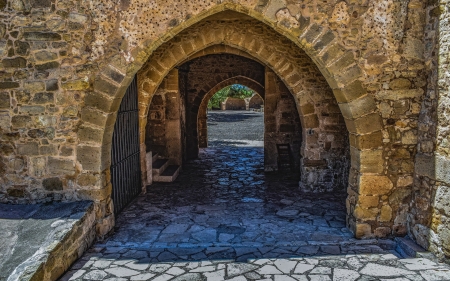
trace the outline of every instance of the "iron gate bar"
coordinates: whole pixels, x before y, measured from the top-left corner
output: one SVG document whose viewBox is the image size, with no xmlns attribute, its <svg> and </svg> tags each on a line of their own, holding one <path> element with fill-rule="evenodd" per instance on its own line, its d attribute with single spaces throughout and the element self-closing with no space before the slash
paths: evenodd
<svg viewBox="0 0 450 281">
<path fill-rule="evenodd" d="M 137 81 L 136 75 L 127 90 L 122 100 L 118 113 L 114 129 L 112 144 L 112 150 L 111 157 L 112 161 L 111 165 L 112 199 L 114 203 L 114 213 L 117 214 L 137 196 L 141 193 L 140 151 L 139 138 L 139 121 L 138 104 Z"/>
</svg>

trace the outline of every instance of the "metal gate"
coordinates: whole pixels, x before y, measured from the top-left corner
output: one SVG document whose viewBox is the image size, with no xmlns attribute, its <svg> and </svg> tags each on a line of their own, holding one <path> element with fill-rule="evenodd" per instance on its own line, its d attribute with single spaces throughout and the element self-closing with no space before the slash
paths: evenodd
<svg viewBox="0 0 450 281">
<path fill-rule="evenodd" d="M 114 129 L 112 144 L 112 159 L 111 170 L 112 192 L 112 197 L 114 204 L 114 211 L 116 215 L 141 192 L 140 150 L 139 139 L 139 125 L 138 104 L 137 81 L 135 77 L 126 92 L 119 109 Z"/>
</svg>

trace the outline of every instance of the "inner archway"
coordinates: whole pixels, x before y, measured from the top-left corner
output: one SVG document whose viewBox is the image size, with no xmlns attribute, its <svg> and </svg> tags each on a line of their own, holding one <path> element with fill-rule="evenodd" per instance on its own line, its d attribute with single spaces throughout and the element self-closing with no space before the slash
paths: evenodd
<svg viewBox="0 0 450 281">
<path fill-rule="evenodd" d="M 262 111 L 254 111 L 250 106 L 249 100 L 254 96 L 260 96 L 254 90 L 241 84 L 232 84 L 217 91 L 208 101 L 206 96 L 202 102 L 198 116 L 199 148 L 227 146 L 241 146 L 264 147 L 264 115 Z M 206 102 L 207 109 L 207 119 L 202 118 L 201 112 L 206 110 L 203 107 Z"/>
</svg>

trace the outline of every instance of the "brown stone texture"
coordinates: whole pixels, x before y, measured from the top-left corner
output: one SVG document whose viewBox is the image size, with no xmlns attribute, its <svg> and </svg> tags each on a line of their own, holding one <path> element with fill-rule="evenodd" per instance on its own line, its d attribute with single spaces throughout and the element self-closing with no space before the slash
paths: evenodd
<svg viewBox="0 0 450 281">
<path fill-rule="evenodd" d="M 182 150 L 181 125 L 181 112 L 183 112 L 181 108 L 182 104 L 178 86 L 178 72 L 174 69 L 166 78 L 160 86 L 153 97 L 150 107 L 147 121 L 146 134 L 146 150 L 170 160 L 172 164 L 181 165 L 183 156 Z"/>
<path fill-rule="evenodd" d="M 36 5 L 22 5 L 24 1 L 10 1 L 0 11 L 0 202 L 31 203 L 59 200 L 94 199 L 99 219 L 107 217 L 111 211 L 109 171 L 113 128 L 117 111 L 128 84 L 137 72 L 140 92 L 141 141 L 144 145 L 146 124 L 152 98 L 169 72 L 193 59 L 213 54 L 231 54 L 251 59 L 270 69 L 285 85 L 295 100 L 303 131 L 303 139 L 301 151 L 303 167 L 324 167 L 335 170 L 331 163 L 342 166 L 349 162 L 348 191 L 348 225 L 358 238 L 409 234 L 422 245 L 431 249 L 441 257 L 450 256 L 448 206 L 442 203 L 450 184 L 447 169 L 449 161 L 448 66 L 449 59 L 448 32 L 448 0 L 432 1 L 326 1 L 310 0 L 301 2 L 268 0 L 216 1 L 109 1 L 94 0 L 90 1 L 41 1 Z M 189 74 L 179 73 L 179 94 L 181 103 L 186 100 L 186 113 L 181 113 L 180 132 L 197 136 L 197 116 L 190 117 Z M 383 176 L 380 195 L 373 192 L 374 186 L 361 187 L 362 178 Z M 334 182 L 335 175 L 304 173 L 312 183 Z M 209 83 L 202 96 L 230 75 Z M 58 188 L 44 188 L 44 180 L 52 179 Z M 106 220 L 97 230 L 104 233 L 112 225 Z M 368 196 L 378 196 L 378 207 L 373 206 L 376 199 L 366 206 Z M 96 175 L 98 180 L 86 181 L 86 175 Z M 181 149 L 198 148 L 198 141 Z M 342 152 L 350 145 L 350 156 Z M 344 172 L 336 178 L 347 177 Z M 202 101 L 198 95 L 197 106 Z"/>
<path fill-rule="evenodd" d="M 243 99 L 236 98 L 232 98 L 230 97 L 224 102 L 225 104 L 225 110 L 246 110 L 246 101 Z"/>
<path fill-rule="evenodd" d="M 300 163 L 300 153 L 302 138 L 302 130 L 299 116 L 294 99 L 284 83 L 271 71 L 266 68 L 265 81 L 265 95 L 264 122 L 265 126 L 264 135 L 264 168 L 266 172 L 276 171 L 279 169 L 278 164 L 278 157 L 277 144 L 289 144 L 294 160 L 291 164 L 293 169 L 298 170 Z M 317 186 L 311 185 L 311 189 L 317 189 Z"/>
</svg>

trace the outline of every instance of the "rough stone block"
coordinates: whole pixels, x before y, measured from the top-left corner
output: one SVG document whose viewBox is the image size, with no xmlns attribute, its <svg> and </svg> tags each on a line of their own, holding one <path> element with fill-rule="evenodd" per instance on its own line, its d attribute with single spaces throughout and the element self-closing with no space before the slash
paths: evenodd
<svg viewBox="0 0 450 281">
<path fill-rule="evenodd" d="M 21 198 L 25 197 L 26 191 L 26 190 L 25 186 L 20 186 L 20 185 L 18 186 L 14 186 L 7 189 L 7 194 L 12 197 Z"/>
<path fill-rule="evenodd" d="M 33 103 L 38 104 L 54 103 L 54 94 L 49 92 L 44 92 L 42 93 L 36 93 L 33 98 L 32 101 Z"/>
<path fill-rule="evenodd" d="M 29 161 L 29 168 L 31 176 L 40 177 L 44 176 L 46 173 L 46 158 L 44 157 L 31 157 Z"/>
<path fill-rule="evenodd" d="M 60 178 L 56 177 L 52 178 L 50 178 L 44 179 L 42 185 L 44 188 L 45 189 L 51 191 L 59 191 L 63 190 L 63 184 Z"/>
<path fill-rule="evenodd" d="M 383 144 L 383 138 L 382 131 L 378 131 L 369 134 L 361 135 L 350 134 L 350 145 L 361 150 L 372 149 L 381 147 Z"/>
<path fill-rule="evenodd" d="M 39 155 L 39 150 L 38 143 L 36 142 L 29 142 L 31 143 L 22 144 L 18 144 L 17 147 L 17 152 L 19 155 L 30 156 L 35 155 Z"/>
<path fill-rule="evenodd" d="M 10 97 L 9 93 L 5 92 L 1 92 L 0 95 L 0 109 L 5 109 L 9 108 L 11 104 L 10 101 Z"/>
<path fill-rule="evenodd" d="M 55 175 L 59 176 L 64 175 L 74 175 L 75 173 L 75 166 L 74 161 L 70 159 L 62 158 L 49 157 L 48 160 L 47 167 L 50 175 Z"/>
<path fill-rule="evenodd" d="M 97 78 L 97 81 L 96 79 L 93 86 L 94 88 L 94 90 L 102 92 L 107 94 L 110 96 L 115 96 L 118 90 L 118 86 L 117 86 L 113 84 L 109 81 L 105 80 L 101 78 Z"/>
<path fill-rule="evenodd" d="M 31 92 L 36 92 L 45 91 L 45 85 L 43 82 L 37 81 L 27 81 L 29 82 L 24 82 L 24 89 Z"/>
<path fill-rule="evenodd" d="M 315 128 L 319 127 L 319 119 L 317 115 L 316 114 L 312 114 L 304 117 L 304 127 L 307 128 Z"/>
<path fill-rule="evenodd" d="M 393 184 L 391 180 L 387 177 L 386 176 L 366 175 L 362 174 L 364 175 L 359 176 L 358 183 L 359 181 L 359 194 L 364 195 L 385 195 L 389 193 L 393 188 Z"/>
<path fill-rule="evenodd" d="M 372 113 L 353 120 L 355 128 L 355 132 L 358 134 L 366 134 L 374 132 L 379 131 L 383 128 L 381 116 L 377 113 Z M 346 120 L 346 124 L 348 124 L 347 118 Z"/>
<path fill-rule="evenodd" d="M 351 66 L 343 71 L 344 72 L 339 72 L 335 77 L 336 81 L 342 85 L 346 85 L 356 80 L 362 76 L 362 71 L 360 67 L 356 64 L 352 66 Z"/>
<path fill-rule="evenodd" d="M 54 156 L 58 154 L 57 146 L 55 145 L 44 145 L 39 147 L 39 154 L 42 155 L 52 155 Z"/>
<path fill-rule="evenodd" d="M 3 59 L 2 61 L 2 65 L 6 68 L 25 68 L 27 64 L 27 60 L 25 58 L 19 57 L 15 57 L 17 58 L 7 59 Z"/>
<path fill-rule="evenodd" d="M 77 160 L 82 166 L 84 171 L 100 171 L 101 169 L 101 148 L 99 147 L 85 146 L 79 146 L 77 149 Z"/>
<path fill-rule="evenodd" d="M 382 206 L 379 218 L 378 217 L 378 221 L 383 222 L 390 222 L 392 219 L 392 209 L 389 205 L 386 205 Z"/>
<path fill-rule="evenodd" d="M 382 173 L 384 168 L 383 167 L 384 163 L 383 154 L 383 150 L 379 149 L 375 150 L 359 150 L 355 148 L 351 147 L 351 156 L 352 154 L 351 161 L 352 167 L 361 172 L 359 173 Z"/>
<path fill-rule="evenodd" d="M 85 99 L 85 105 L 88 106 L 99 109 L 100 111 L 107 112 L 107 113 L 113 111 L 115 107 L 115 103 L 120 104 L 120 100 L 117 100 L 111 99 L 107 96 L 100 93 L 90 92 L 86 94 Z"/>
<path fill-rule="evenodd" d="M 55 69 L 60 67 L 60 63 L 55 61 L 51 61 L 53 62 L 48 62 L 43 64 L 35 65 L 35 69 L 41 71 L 49 70 L 51 69 Z"/>
<path fill-rule="evenodd" d="M 355 63 L 355 60 L 353 52 L 349 51 L 347 51 L 347 52 L 329 66 L 328 65 L 328 69 L 331 73 L 335 73 L 341 71 L 349 66 L 354 63 Z"/>
<path fill-rule="evenodd" d="M 361 81 L 357 80 L 351 83 L 346 85 L 344 88 L 340 89 L 335 89 L 333 90 L 336 98 L 339 103 L 343 103 L 352 101 L 363 96 L 367 93 L 366 89 L 362 85 Z"/>
<path fill-rule="evenodd" d="M 82 121 L 95 125 L 102 127 L 105 127 L 108 123 L 107 124 L 108 119 L 108 115 L 103 112 L 99 110 L 94 108 L 84 107 L 81 112 L 81 117 Z"/>
<path fill-rule="evenodd" d="M 52 1 L 50 0 L 31 0 L 31 4 L 33 8 L 50 8 L 52 3 Z"/>
<path fill-rule="evenodd" d="M 324 48 L 335 39 L 335 36 L 333 32 L 331 31 L 327 31 L 326 33 L 319 38 L 313 47 L 316 51 L 320 51 Z"/>
<path fill-rule="evenodd" d="M 89 82 L 82 80 L 73 80 L 75 81 L 70 81 L 63 83 L 62 84 L 62 89 L 69 90 L 79 91 L 89 89 L 90 85 L 89 86 Z"/>
<path fill-rule="evenodd" d="M 376 99 L 381 100 L 391 100 L 395 101 L 405 99 L 419 98 L 423 96 L 424 92 L 424 90 L 419 88 L 420 89 L 394 90 L 388 90 L 380 91 L 375 94 Z"/>
<path fill-rule="evenodd" d="M 418 175 L 424 176 L 428 177 L 432 179 L 436 179 L 435 172 L 435 160 L 433 156 L 419 153 L 417 153 L 415 159 L 415 173 Z"/>
<path fill-rule="evenodd" d="M 348 103 L 340 103 L 339 106 L 344 117 L 345 118 L 350 119 L 354 119 L 373 112 L 376 110 L 376 106 L 375 102 L 371 96 L 367 95 L 366 95 L 362 97 L 354 100 Z"/>
<path fill-rule="evenodd" d="M 379 204 L 380 199 L 379 196 L 371 196 L 361 195 L 358 197 L 359 205 L 363 208 L 377 207 Z"/>
<path fill-rule="evenodd" d="M 330 46 L 323 55 L 322 58 L 323 62 L 326 64 L 327 64 L 337 58 L 342 56 L 345 52 L 345 49 L 343 48 L 338 44 L 333 44 L 335 45 Z"/>
<path fill-rule="evenodd" d="M 378 238 L 382 238 L 389 237 L 392 231 L 391 228 L 387 227 L 377 227 L 374 232 L 375 236 Z M 386 240 L 389 241 L 391 240 Z"/>
<path fill-rule="evenodd" d="M 21 106 L 20 109 L 20 113 L 32 114 L 33 115 L 41 114 L 45 112 L 45 107 L 43 106 Z"/>
<path fill-rule="evenodd" d="M 61 35 L 57 33 L 49 32 L 24 32 L 23 36 L 24 38 L 25 39 L 29 41 L 58 41 L 62 39 Z"/>
<path fill-rule="evenodd" d="M 109 67 L 105 69 L 102 74 L 107 77 L 119 84 L 122 83 L 125 77 L 126 76 L 111 67 Z"/>
<path fill-rule="evenodd" d="M 93 142 L 101 144 L 103 141 L 104 133 L 105 133 L 103 129 L 99 128 L 95 128 L 84 125 L 81 125 L 77 133 L 78 138 L 83 142 Z"/>
<path fill-rule="evenodd" d="M 40 51 L 36 53 L 35 52 L 35 56 L 36 60 L 41 62 L 50 61 L 56 60 L 58 58 L 58 54 L 56 53 L 44 50 L 45 51 Z"/>
<path fill-rule="evenodd" d="M 355 208 L 354 215 L 357 220 L 367 221 L 376 219 L 379 213 L 379 209 L 377 208 L 368 208 L 365 206 L 358 206 Z"/>
<path fill-rule="evenodd" d="M 54 79 L 50 80 L 49 80 L 45 82 L 45 90 L 48 91 L 55 91 L 59 89 L 58 80 Z"/>
<path fill-rule="evenodd" d="M 20 86 L 21 85 L 17 82 L 12 82 L 6 81 L 8 82 L 0 82 L 0 89 L 10 89 L 19 88 Z"/>
<path fill-rule="evenodd" d="M 9 131 L 11 124 L 11 119 L 9 115 L 10 114 L 0 114 L 0 128 L 6 131 Z"/>
<path fill-rule="evenodd" d="M 447 156 L 437 154 L 434 159 L 435 165 L 434 163 L 435 169 L 435 179 L 439 181 L 445 182 L 446 184 L 450 184 L 450 172 L 449 174 L 450 168 L 450 158 Z"/>
<path fill-rule="evenodd" d="M 356 223 L 355 230 L 355 237 L 358 238 L 368 238 L 372 236 L 372 230 L 370 225 L 365 223 Z"/>
</svg>

